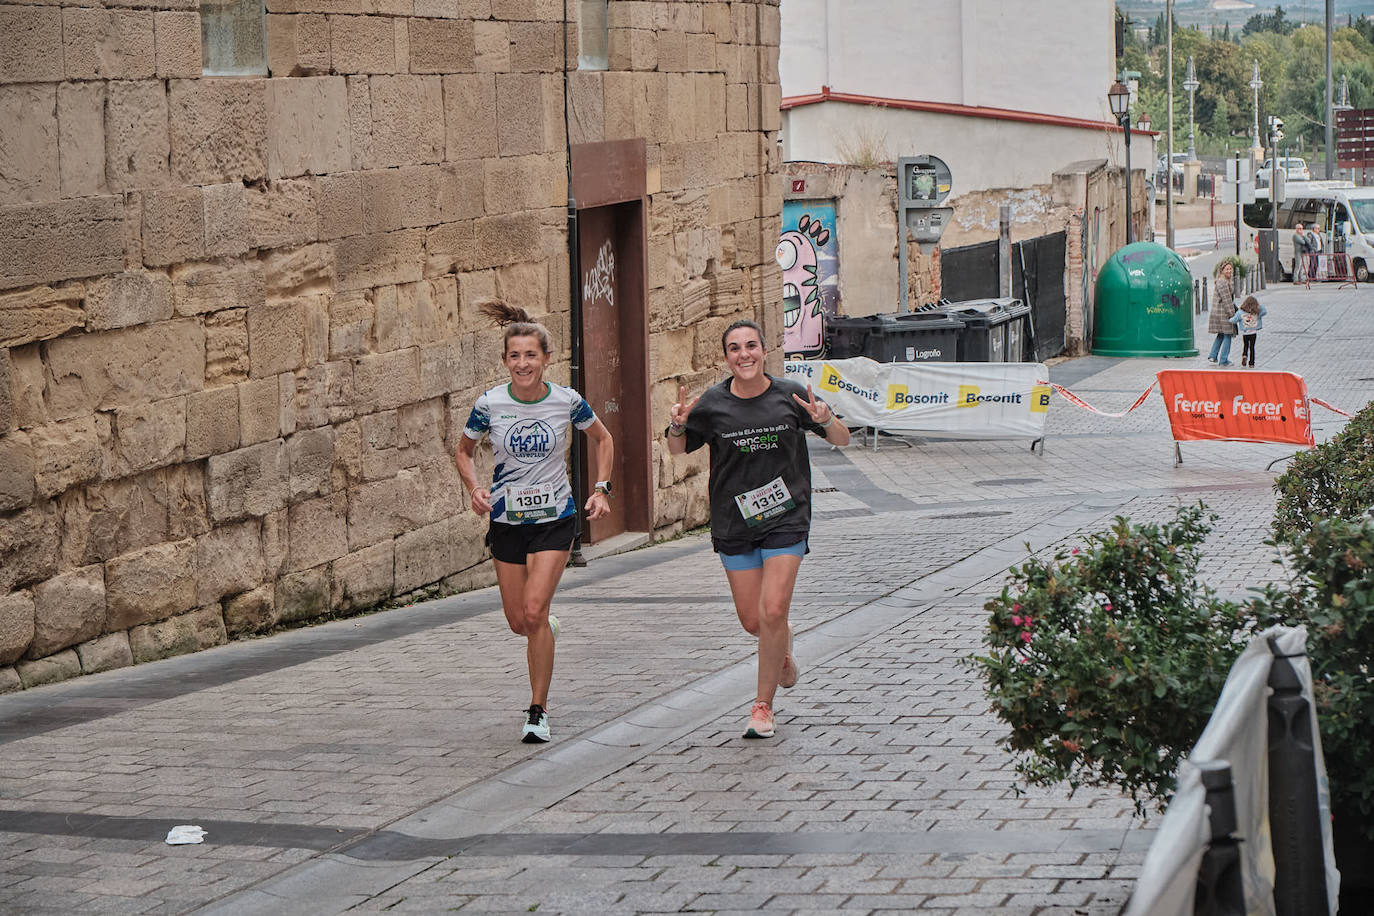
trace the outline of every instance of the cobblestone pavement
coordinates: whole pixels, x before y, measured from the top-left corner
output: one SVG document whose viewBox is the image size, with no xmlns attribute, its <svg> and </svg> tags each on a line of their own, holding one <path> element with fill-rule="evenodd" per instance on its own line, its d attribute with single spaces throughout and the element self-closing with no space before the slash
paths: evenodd
<svg viewBox="0 0 1374 916">
<path fill-rule="evenodd" d="M 379 911 L 592 913 L 937 911 L 946 913 L 1107 914 L 1119 911 L 1151 838 L 1127 801 L 1111 791 L 1017 790 L 977 682 L 958 662 L 978 648 L 984 603 L 1013 562 L 1107 524 L 1114 515 L 1163 520 L 1179 503 L 1203 500 L 1219 515 L 1204 572 L 1216 589 L 1234 596 L 1283 573 L 1263 541 L 1273 509 L 1272 478 L 1293 449 L 1264 444 L 1185 443 L 1179 467 L 1158 396 L 1122 420 L 1054 403 L 1044 450 L 1032 454 L 1025 441 L 881 441 L 879 448 L 816 449 L 817 524 L 793 603 L 802 681 L 778 697 L 779 738 L 755 743 L 739 739 L 753 689 L 752 647 L 734 619 L 723 574 L 700 533 L 568 571 L 554 607 L 564 622 L 551 713 L 555 742 L 536 748 L 515 741 L 525 695 L 523 650 L 506 631 L 492 589 L 0 697 L 0 912 L 210 913 Z M 1259 365 L 1302 372 L 1313 394 L 1352 411 L 1373 397 L 1371 293 L 1330 288 L 1270 290 Z M 1056 364 L 1051 376 L 1104 410 L 1123 410 L 1162 368 L 1206 367 L 1202 359 L 1117 361 L 1091 357 Z M 161 841 L 173 824 L 199 824 L 209 832 L 204 845 L 171 847 Z M 1315 412 L 1319 439 L 1340 429 L 1339 416 Z"/>
</svg>

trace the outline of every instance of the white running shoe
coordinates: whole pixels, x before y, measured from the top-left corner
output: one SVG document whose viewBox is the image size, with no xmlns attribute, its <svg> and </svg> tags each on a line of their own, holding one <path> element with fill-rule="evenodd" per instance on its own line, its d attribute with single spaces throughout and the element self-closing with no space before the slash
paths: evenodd
<svg viewBox="0 0 1374 916">
<path fill-rule="evenodd" d="M 542 706 L 532 704 L 527 711 L 527 717 L 522 729 L 522 735 L 521 742 L 526 743 L 547 743 L 550 739 L 550 731 L 548 717 Z"/>
<path fill-rule="evenodd" d="M 549 624 L 554 640 L 556 641 L 558 637 L 560 629 L 560 623 L 558 618 L 551 613 L 548 617 Z"/>
</svg>

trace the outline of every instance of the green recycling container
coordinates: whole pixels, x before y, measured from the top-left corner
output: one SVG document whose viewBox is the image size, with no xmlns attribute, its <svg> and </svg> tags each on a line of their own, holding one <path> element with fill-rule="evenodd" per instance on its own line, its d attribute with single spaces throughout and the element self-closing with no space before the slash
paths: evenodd
<svg viewBox="0 0 1374 916">
<path fill-rule="evenodd" d="M 1165 246 L 1154 242 L 1136 242 L 1122 247 L 1110 257 L 1099 273 L 1095 287 L 1094 324 L 1091 351 L 1094 355 L 1121 357 L 1185 357 L 1197 355 L 1193 334 L 1193 281 L 1188 269 L 1179 255 Z"/>
</svg>

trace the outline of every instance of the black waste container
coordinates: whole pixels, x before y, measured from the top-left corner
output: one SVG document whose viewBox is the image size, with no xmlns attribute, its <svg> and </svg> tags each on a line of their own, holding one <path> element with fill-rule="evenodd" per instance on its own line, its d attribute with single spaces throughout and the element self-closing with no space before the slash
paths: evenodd
<svg viewBox="0 0 1374 916">
<path fill-rule="evenodd" d="M 930 361 L 953 362 L 958 359 L 959 340 L 964 329 L 964 321 L 939 311 L 926 311 L 893 316 L 883 329 L 881 336 L 874 339 L 878 353 L 868 353 L 874 360 L 881 362 L 911 362 Z"/>
<path fill-rule="evenodd" d="M 1283 276 L 1279 257 L 1277 231 L 1270 229 L 1261 229 L 1258 233 L 1258 258 L 1263 267 L 1265 282 L 1279 282 Z"/>
<path fill-rule="evenodd" d="M 849 317 L 827 318 L 825 324 L 826 358 L 837 359 L 862 356 L 881 362 L 955 361 L 958 357 L 959 338 L 964 326 L 962 321 L 943 312 L 923 312 L 899 315 L 892 314 Z"/>
<path fill-rule="evenodd" d="M 960 338 L 958 359 L 962 362 L 1023 362 L 1030 348 L 1030 307 L 1017 299 L 987 299 L 952 303 L 951 313 L 964 323 L 964 331 Z"/>
<path fill-rule="evenodd" d="M 826 316 L 824 320 L 825 357 L 836 359 L 864 356 L 872 356 L 869 352 L 871 338 L 881 334 L 887 319 L 882 316 L 833 317 Z"/>
</svg>

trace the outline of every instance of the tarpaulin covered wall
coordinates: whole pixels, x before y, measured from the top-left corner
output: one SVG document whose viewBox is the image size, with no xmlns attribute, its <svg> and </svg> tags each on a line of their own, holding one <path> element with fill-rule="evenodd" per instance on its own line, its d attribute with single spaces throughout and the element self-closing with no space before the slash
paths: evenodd
<svg viewBox="0 0 1374 916">
<path fill-rule="evenodd" d="M 1191 761 L 1224 761 L 1230 765 L 1235 798 L 1246 912 L 1250 916 L 1273 916 L 1275 909 L 1273 894 L 1275 871 L 1269 813 L 1268 680 L 1274 657 L 1266 639 L 1276 635 L 1279 649 L 1295 667 L 1306 701 L 1313 703 L 1311 671 L 1304 653 L 1306 628 L 1274 627 L 1253 638 L 1231 670 L 1207 727 L 1178 773 L 1178 787 L 1154 838 L 1124 916 L 1193 916 L 1198 868 L 1210 837 L 1204 790 L 1198 768 Z M 1339 878 L 1332 851 L 1329 792 L 1315 714 L 1311 718 L 1325 863 L 1329 913 L 1336 913 Z"/>
</svg>

